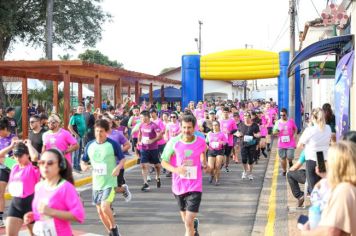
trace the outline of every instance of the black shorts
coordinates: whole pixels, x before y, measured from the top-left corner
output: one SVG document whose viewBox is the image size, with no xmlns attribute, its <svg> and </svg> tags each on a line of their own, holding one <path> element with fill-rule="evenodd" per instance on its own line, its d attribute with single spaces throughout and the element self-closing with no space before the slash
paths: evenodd
<svg viewBox="0 0 356 236">
<path fill-rule="evenodd" d="M 226 157 L 230 157 L 232 150 L 233 147 L 232 146 L 228 146 L 228 144 L 226 144 L 224 148 L 225 150 L 224 154 L 225 154 Z"/>
<path fill-rule="evenodd" d="M 273 127 L 267 127 L 268 133 L 268 135 L 272 135 L 273 131 Z"/>
<path fill-rule="evenodd" d="M 12 171 L 8 168 L 6 167 L 4 168 L 0 168 L 0 181 L 8 183 L 7 182 L 9 181 L 10 171 Z"/>
<path fill-rule="evenodd" d="M 134 150 L 138 150 L 137 149 L 138 138 L 132 138 L 132 144 L 134 148 Z"/>
<path fill-rule="evenodd" d="M 167 144 L 163 144 L 158 146 L 159 155 L 161 155 L 163 152 L 166 145 Z"/>
<path fill-rule="evenodd" d="M 120 187 L 124 184 L 126 183 L 124 176 L 124 171 L 126 170 L 122 169 L 121 169 L 118 176 L 117 177 L 117 183 L 118 187 Z"/>
<path fill-rule="evenodd" d="M 241 148 L 241 155 L 242 163 L 245 164 L 250 164 L 250 165 L 254 163 L 256 152 L 256 145 L 252 145 L 250 146 L 245 146 Z"/>
<path fill-rule="evenodd" d="M 9 207 L 7 215 L 11 217 L 15 217 L 18 218 L 23 219 L 24 215 L 27 213 L 32 211 L 32 203 L 34 196 L 34 194 L 31 195 L 25 198 L 13 197 L 13 198 Z"/>
<path fill-rule="evenodd" d="M 149 163 L 152 164 L 159 164 L 160 162 L 159 157 L 158 159 L 159 154 L 158 149 L 153 149 L 155 150 L 141 150 L 141 164 Z"/>
<path fill-rule="evenodd" d="M 221 155 L 219 156 L 224 156 L 224 149 L 218 150 L 210 150 L 209 148 L 207 155 L 209 157 L 215 157 Z"/>
<path fill-rule="evenodd" d="M 196 213 L 198 214 L 202 196 L 202 192 L 189 192 L 181 195 L 174 195 L 177 201 L 178 205 L 180 211 L 188 211 Z"/>
</svg>

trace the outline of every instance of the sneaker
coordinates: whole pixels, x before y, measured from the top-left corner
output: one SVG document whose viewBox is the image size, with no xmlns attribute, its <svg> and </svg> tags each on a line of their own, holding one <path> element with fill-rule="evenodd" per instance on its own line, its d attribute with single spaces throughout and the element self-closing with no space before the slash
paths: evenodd
<svg viewBox="0 0 356 236">
<path fill-rule="evenodd" d="M 118 227 L 116 224 L 115 228 L 112 228 L 110 234 L 112 236 L 120 236 L 119 229 L 118 231 Z"/>
<path fill-rule="evenodd" d="M 161 181 L 159 177 L 158 179 L 156 179 L 157 184 L 157 188 L 160 188 L 161 186 Z"/>
<path fill-rule="evenodd" d="M 162 170 L 163 174 L 167 174 L 165 173 L 167 172 L 165 168 L 163 168 L 163 172 Z"/>
<path fill-rule="evenodd" d="M 199 219 L 198 218 L 194 218 L 194 236 L 199 236 L 198 230 L 199 224 Z"/>
<path fill-rule="evenodd" d="M 171 178 L 172 177 L 172 173 L 171 172 L 167 172 L 166 176 L 167 178 Z"/>
<path fill-rule="evenodd" d="M 147 182 L 151 182 L 151 178 L 149 174 L 147 177 Z"/>
<path fill-rule="evenodd" d="M 213 181 L 214 176 L 210 176 L 209 179 L 209 180 L 210 185 Z"/>
<path fill-rule="evenodd" d="M 1 219 L 0 222 L 0 228 L 4 228 L 5 227 L 5 223 L 4 220 Z"/>
<path fill-rule="evenodd" d="M 242 175 L 242 179 L 246 179 L 247 177 L 247 176 L 246 172 L 243 172 Z"/>
<path fill-rule="evenodd" d="M 249 174 L 248 178 L 250 179 L 248 180 L 253 180 L 254 179 L 253 174 Z"/>
<path fill-rule="evenodd" d="M 125 199 L 126 203 L 127 202 L 131 201 L 132 197 L 132 195 L 130 191 L 129 192 L 129 188 L 127 184 L 123 184 L 122 187 L 124 188 L 124 192 L 122 194 Z"/>
<path fill-rule="evenodd" d="M 229 172 L 230 171 L 228 167 L 226 165 L 225 170 L 227 172 Z"/>
<path fill-rule="evenodd" d="M 303 196 L 299 198 L 298 201 L 297 207 L 303 207 L 304 200 L 304 196 Z"/>
<path fill-rule="evenodd" d="M 284 171 L 282 172 L 282 176 L 286 176 L 286 173 L 288 172 Z"/>
<path fill-rule="evenodd" d="M 220 181 L 218 180 L 215 181 L 215 186 L 219 186 L 220 185 Z"/>
<path fill-rule="evenodd" d="M 146 191 L 150 190 L 150 188 L 148 184 L 146 182 L 141 189 L 141 190 L 145 192 Z"/>
</svg>

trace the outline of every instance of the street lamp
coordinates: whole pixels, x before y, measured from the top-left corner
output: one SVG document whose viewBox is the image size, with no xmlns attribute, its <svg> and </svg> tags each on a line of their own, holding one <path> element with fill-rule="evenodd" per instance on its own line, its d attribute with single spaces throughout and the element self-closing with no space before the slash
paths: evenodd
<svg viewBox="0 0 356 236">
<path fill-rule="evenodd" d="M 199 24 L 199 38 L 195 38 L 194 40 L 197 44 L 197 46 L 199 54 L 201 54 L 201 26 L 203 23 L 203 22 L 199 20 L 198 22 Z"/>
</svg>

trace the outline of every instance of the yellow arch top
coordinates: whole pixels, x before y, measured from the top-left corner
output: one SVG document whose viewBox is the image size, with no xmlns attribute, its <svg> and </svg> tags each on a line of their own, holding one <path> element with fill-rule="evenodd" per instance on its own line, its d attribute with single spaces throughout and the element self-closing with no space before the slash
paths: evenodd
<svg viewBox="0 0 356 236">
<path fill-rule="evenodd" d="M 279 63 L 279 57 L 278 53 L 266 51 L 250 49 L 242 49 L 240 50 L 230 50 L 206 55 L 201 57 L 200 62 L 200 73 L 202 79 L 211 80 L 249 80 L 271 78 L 278 77 L 280 72 Z"/>
</svg>

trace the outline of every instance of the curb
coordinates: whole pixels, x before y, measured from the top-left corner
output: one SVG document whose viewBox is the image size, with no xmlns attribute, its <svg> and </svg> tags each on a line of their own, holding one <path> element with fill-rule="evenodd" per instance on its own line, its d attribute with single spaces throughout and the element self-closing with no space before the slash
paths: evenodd
<svg viewBox="0 0 356 236">
<path fill-rule="evenodd" d="M 80 187 L 84 185 L 88 184 L 92 182 L 92 176 L 88 176 L 80 179 L 75 180 L 75 187 Z M 130 159 L 125 162 L 124 169 L 127 169 L 132 167 L 136 165 L 137 163 L 138 158 L 133 158 L 131 159 Z M 8 193 L 6 192 L 4 195 L 5 200 L 11 200 L 12 198 L 12 196 Z"/>
</svg>

